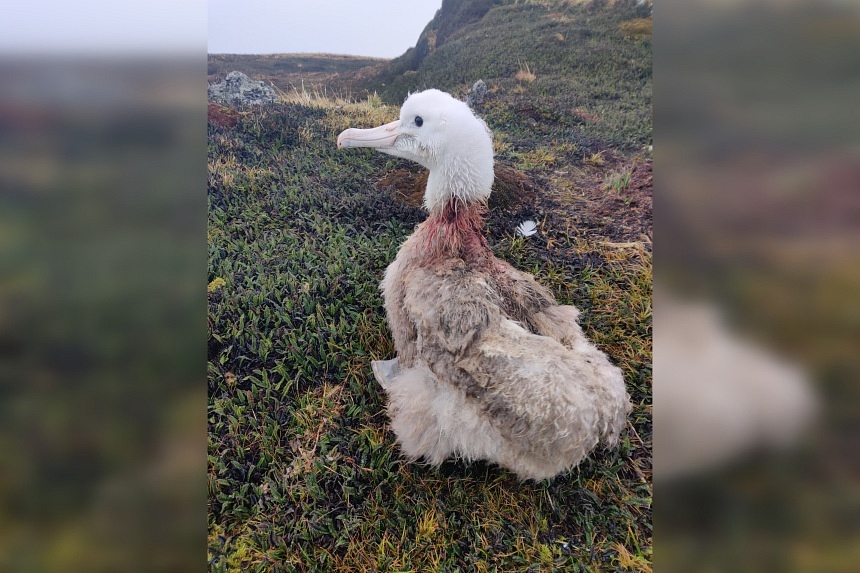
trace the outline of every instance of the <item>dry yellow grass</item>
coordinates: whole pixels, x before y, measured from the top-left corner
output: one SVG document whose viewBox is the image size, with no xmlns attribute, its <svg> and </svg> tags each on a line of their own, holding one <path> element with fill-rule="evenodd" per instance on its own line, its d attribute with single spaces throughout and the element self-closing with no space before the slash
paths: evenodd
<svg viewBox="0 0 860 573">
<path fill-rule="evenodd" d="M 638 18 L 622 22 L 619 26 L 620 31 L 626 36 L 637 38 L 649 38 L 652 36 L 653 24 L 652 18 Z"/>
<path fill-rule="evenodd" d="M 540 147 L 536 149 L 519 154 L 517 166 L 525 170 L 551 167 L 557 163 L 557 157 L 553 150 L 545 147 Z"/>
<path fill-rule="evenodd" d="M 604 151 L 599 151 L 601 152 L 594 153 L 584 160 L 587 164 L 598 167 L 603 165 L 605 162 Z"/>
<path fill-rule="evenodd" d="M 519 63 L 519 68 L 514 78 L 521 82 L 525 82 L 532 83 L 536 78 L 536 76 L 530 68 L 529 63 Z"/>
<path fill-rule="evenodd" d="M 616 560 L 619 566 L 625 571 L 629 570 L 644 573 L 652 573 L 652 567 L 641 556 L 631 554 L 624 545 L 616 542 L 615 546 L 618 553 Z"/>
</svg>

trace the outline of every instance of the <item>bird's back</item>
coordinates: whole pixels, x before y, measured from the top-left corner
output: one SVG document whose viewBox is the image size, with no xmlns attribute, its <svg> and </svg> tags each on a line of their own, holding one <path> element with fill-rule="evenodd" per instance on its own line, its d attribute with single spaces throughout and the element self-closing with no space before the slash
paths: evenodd
<svg viewBox="0 0 860 573">
<path fill-rule="evenodd" d="M 414 363 L 428 366 L 443 392 L 458 391 L 506 439 L 508 455 L 542 461 L 555 460 L 566 468 L 580 461 L 601 439 L 607 443 L 616 441 L 630 407 L 620 370 L 586 340 L 578 325 L 548 295 L 538 284 L 519 276 L 500 278 L 486 268 L 474 268 L 458 257 L 398 268 L 402 299 L 389 301 L 399 308 L 389 308 L 389 315 L 400 314 L 408 321 L 410 341 L 400 345 L 414 348 Z M 534 331 L 551 326 L 553 332 L 564 333 L 564 341 Z M 527 310 L 535 311 L 529 321 L 523 318 Z"/>
</svg>

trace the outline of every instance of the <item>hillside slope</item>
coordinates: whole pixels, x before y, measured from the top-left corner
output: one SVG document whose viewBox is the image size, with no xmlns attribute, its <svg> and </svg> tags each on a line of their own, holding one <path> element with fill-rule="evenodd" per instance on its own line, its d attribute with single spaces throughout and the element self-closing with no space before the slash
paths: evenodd
<svg viewBox="0 0 860 573">
<path fill-rule="evenodd" d="M 546 109 L 559 119 L 582 123 L 582 115 L 599 118 L 584 130 L 612 147 L 641 148 L 651 138 L 651 66 L 650 7 L 637 5 L 634 0 L 584 2 L 554 1 L 519 2 L 512 0 L 445 0 L 441 8 L 419 37 L 415 46 L 398 58 L 358 72 L 351 86 L 357 96 L 376 91 L 386 103 L 399 105 L 409 92 L 435 87 L 462 97 L 476 80 L 483 79 L 495 94 L 526 97 L 536 109 Z"/>
</svg>

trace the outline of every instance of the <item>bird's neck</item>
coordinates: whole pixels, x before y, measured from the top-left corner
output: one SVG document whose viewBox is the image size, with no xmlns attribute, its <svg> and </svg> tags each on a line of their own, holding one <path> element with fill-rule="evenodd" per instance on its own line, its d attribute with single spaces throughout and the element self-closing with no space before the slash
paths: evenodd
<svg viewBox="0 0 860 573">
<path fill-rule="evenodd" d="M 479 203 L 467 204 L 453 197 L 441 208 L 432 210 L 427 220 L 419 227 L 420 243 L 422 250 L 421 257 L 428 260 L 454 257 L 461 258 L 467 262 L 479 264 L 489 262 L 493 257 L 483 233 L 485 207 Z"/>
<path fill-rule="evenodd" d="M 452 199 L 458 201 L 460 206 L 476 204 L 486 201 L 490 194 L 493 179 L 492 162 L 488 170 L 470 162 L 464 157 L 458 157 L 449 159 L 430 168 L 424 199 L 425 206 L 431 214 L 442 211 L 448 207 Z"/>
</svg>

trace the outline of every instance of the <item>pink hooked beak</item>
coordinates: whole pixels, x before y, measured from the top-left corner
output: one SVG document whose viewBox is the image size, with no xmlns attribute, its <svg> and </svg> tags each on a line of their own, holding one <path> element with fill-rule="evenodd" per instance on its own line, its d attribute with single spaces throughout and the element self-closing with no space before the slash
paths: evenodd
<svg viewBox="0 0 860 573">
<path fill-rule="evenodd" d="M 337 140 L 337 149 L 356 147 L 389 148 L 393 146 L 399 134 L 400 120 L 396 120 L 392 122 L 375 128 L 365 129 L 349 128 L 340 133 Z"/>
</svg>

